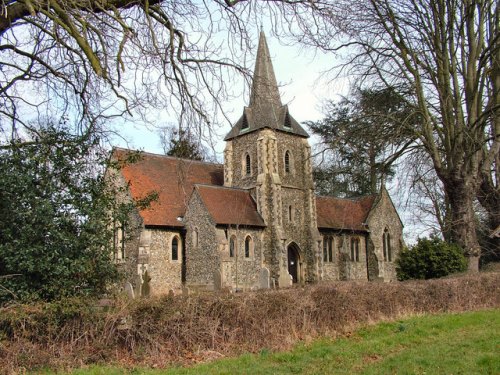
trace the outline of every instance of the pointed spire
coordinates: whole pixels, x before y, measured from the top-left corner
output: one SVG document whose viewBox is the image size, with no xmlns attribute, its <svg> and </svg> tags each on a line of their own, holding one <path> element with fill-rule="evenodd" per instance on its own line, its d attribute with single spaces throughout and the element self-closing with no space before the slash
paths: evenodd
<svg viewBox="0 0 500 375">
<path fill-rule="evenodd" d="M 263 104 L 275 106 L 275 108 L 280 108 L 282 105 L 271 59 L 264 32 L 261 30 L 260 34 L 254 73 L 249 106 L 252 107 L 259 107 Z"/>
<path fill-rule="evenodd" d="M 264 128 L 274 129 L 304 137 L 310 137 L 307 133 L 293 117 L 289 114 L 288 107 L 282 104 L 264 32 L 261 29 L 250 98 L 249 106 L 244 108 L 243 114 L 225 137 L 226 141 L 245 134 Z"/>
</svg>

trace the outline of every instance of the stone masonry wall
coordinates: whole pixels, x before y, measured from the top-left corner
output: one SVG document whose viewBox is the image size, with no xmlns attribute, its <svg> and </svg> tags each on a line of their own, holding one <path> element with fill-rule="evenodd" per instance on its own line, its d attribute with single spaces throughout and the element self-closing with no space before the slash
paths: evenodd
<svg viewBox="0 0 500 375">
<path fill-rule="evenodd" d="M 225 153 L 225 163 L 229 163 L 233 164 L 229 168 L 225 166 L 225 176 L 231 175 L 230 184 L 226 182 L 227 186 L 243 188 L 251 188 L 255 187 L 258 173 L 257 150 L 257 141 L 260 132 L 256 131 L 240 137 L 231 140 L 231 147 L 226 148 L 228 152 Z M 250 155 L 251 163 L 251 171 L 250 175 L 246 175 L 245 164 L 245 156 L 246 154 Z"/>
<path fill-rule="evenodd" d="M 147 266 L 148 273 L 150 278 L 151 294 L 167 294 L 171 288 L 174 292 L 179 293 L 182 287 L 182 250 L 183 242 L 180 231 L 176 231 L 161 229 L 144 229 L 150 233 L 150 242 L 148 254 L 149 262 Z M 177 237 L 178 245 L 178 255 L 177 260 L 172 260 L 172 240 Z"/>
<path fill-rule="evenodd" d="M 386 281 L 396 280 L 395 264 L 394 262 L 400 251 L 403 245 L 402 232 L 403 228 L 396 211 L 386 190 L 383 189 L 379 199 L 372 210 L 367 220 L 368 226 L 370 230 L 370 237 L 374 247 L 374 253 L 378 261 L 378 267 L 379 273 L 378 277 Z M 384 261 L 383 252 L 383 234 L 386 227 L 390 234 L 392 257 L 392 261 Z"/>
<path fill-rule="evenodd" d="M 244 290 L 257 289 L 259 286 L 259 279 L 260 271 L 264 263 L 264 258 L 262 242 L 263 230 L 258 228 L 236 227 L 231 227 L 218 230 L 222 232 L 222 238 L 227 239 L 220 247 L 221 250 L 223 286 L 228 287 L 234 290 Z M 245 241 L 247 237 L 251 238 L 250 254 L 249 258 L 245 256 Z M 229 243 L 232 236 L 236 241 L 236 245 L 234 250 L 234 254 L 231 258 L 229 250 Z"/>
<path fill-rule="evenodd" d="M 114 260 L 119 270 L 123 275 L 126 282 L 130 282 L 134 289 L 140 291 L 140 285 L 138 285 L 138 264 L 145 259 L 140 257 L 141 235 L 144 228 L 142 218 L 137 210 L 133 210 L 129 215 L 125 223 L 125 232 L 118 233 L 122 223 L 116 223 L 115 233 L 114 254 L 112 254 Z M 114 169 L 109 168 L 106 172 L 105 178 L 108 184 L 113 187 L 115 192 L 117 201 L 127 204 L 132 202 L 127 190 L 127 184 L 121 173 Z M 121 257 L 121 251 L 122 241 L 124 241 L 124 257 Z"/>
<path fill-rule="evenodd" d="M 217 235 L 215 225 L 198 194 L 195 190 L 189 202 L 185 217 L 186 231 L 186 285 L 193 287 L 203 287 L 209 289 L 213 289 L 215 272 L 220 270 L 221 258 L 218 249 Z"/>
<path fill-rule="evenodd" d="M 366 235 L 359 233 L 352 233 L 348 234 L 337 231 L 322 231 L 321 256 L 321 280 L 367 280 L 367 260 L 366 256 L 367 244 L 367 239 Z M 333 237 L 332 261 L 324 262 L 323 251 L 323 243 L 327 237 Z M 359 256 L 357 261 L 351 258 L 351 238 L 359 239 Z"/>
</svg>

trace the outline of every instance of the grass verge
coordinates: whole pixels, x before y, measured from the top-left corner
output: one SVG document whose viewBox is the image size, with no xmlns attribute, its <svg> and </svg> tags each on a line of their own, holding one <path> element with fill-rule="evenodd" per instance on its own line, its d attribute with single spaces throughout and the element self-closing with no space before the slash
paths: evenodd
<svg viewBox="0 0 500 375">
<path fill-rule="evenodd" d="M 163 370 L 143 369 L 128 370 L 119 368 L 97 366 L 74 371 L 73 375 L 122 374 L 309 374 L 495 374 L 500 374 L 500 310 L 490 310 L 473 312 L 415 317 L 390 323 L 382 323 L 359 330 L 342 338 L 335 340 L 325 338 L 296 346 L 292 351 L 274 353 L 264 349 L 257 355 L 246 354 L 235 358 L 229 358 L 187 368 L 172 368 Z"/>
</svg>

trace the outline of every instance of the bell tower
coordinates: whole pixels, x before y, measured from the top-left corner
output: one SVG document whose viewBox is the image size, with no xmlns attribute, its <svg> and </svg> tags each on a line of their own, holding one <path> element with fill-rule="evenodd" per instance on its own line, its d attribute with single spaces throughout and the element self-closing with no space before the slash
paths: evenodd
<svg viewBox="0 0 500 375">
<path fill-rule="evenodd" d="M 282 104 L 265 35 L 261 30 L 251 90 L 248 106 L 244 108 L 242 115 L 225 138 L 226 144 L 224 155 L 224 186 L 250 189 L 257 204 L 257 208 L 267 226 L 264 233 L 265 261 L 273 276 L 282 286 L 292 282 L 316 281 L 319 258 L 319 234 L 317 228 L 315 200 L 313 185 L 310 147 L 307 139 L 309 135 L 291 115 L 287 105 Z M 290 247 L 293 247 L 294 260 L 290 259 Z"/>
</svg>

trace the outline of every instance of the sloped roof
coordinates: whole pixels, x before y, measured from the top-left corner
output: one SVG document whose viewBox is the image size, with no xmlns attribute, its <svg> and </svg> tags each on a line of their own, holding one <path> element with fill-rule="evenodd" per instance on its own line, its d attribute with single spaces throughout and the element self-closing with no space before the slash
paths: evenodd
<svg viewBox="0 0 500 375">
<path fill-rule="evenodd" d="M 309 137 L 308 133 L 304 130 L 301 126 L 290 114 L 287 106 L 282 104 L 265 35 L 262 31 L 260 35 L 250 96 L 249 106 L 244 108 L 243 114 L 223 140 L 229 140 L 238 136 L 260 129 L 269 128 L 298 135 L 304 137 Z"/>
<path fill-rule="evenodd" d="M 243 225 L 265 227 L 264 221 L 258 212 L 256 204 L 248 190 L 216 186 L 200 185 L 195 185 L 195 188 L 198 192 L 202 201 L 216 224 L 229 225 Z"/>
<path fill-rule="evenodd" d="M 139 212 L 146 225 L 182 227 L 183 225 L 177 218 L 184 215 L 194 184 L 198 183 L 218 185 L 223 185 L 223 165 L 176 158 L 167 156 L 148 153 L 141 153 L 140 158 L 137 162 L 126 164 L 121 170 L 121 174 L 129 185 L 130 193 L 133 199 L 141 199 L 155 191 L 159 196 L 157 201 L 152 202 L 150 206 Z M 113 157 L 117 160 L 126 160 L 127 156 L 136 151 L 116 148 L 113 152 Z"/>
<path fill-rule="evenodd" d="M 318 228 L 331 229 L 341 229 L 361 231 L 366 231 L 365 222 L 370 211 L 377 196 L 371 195 L 355 199 L 346 199 L 331 197 L 320 196 L 316 197 L 317 219 Z"/>
</svg>

